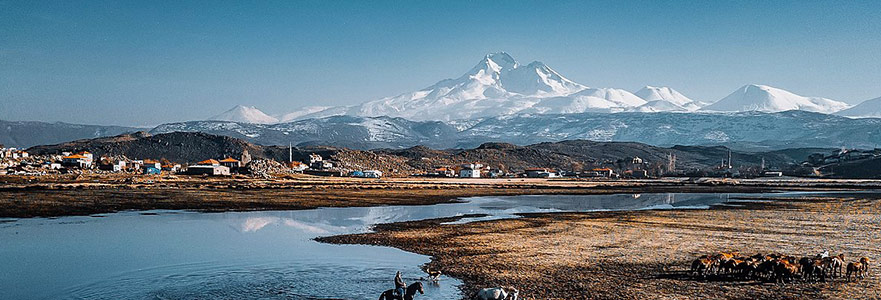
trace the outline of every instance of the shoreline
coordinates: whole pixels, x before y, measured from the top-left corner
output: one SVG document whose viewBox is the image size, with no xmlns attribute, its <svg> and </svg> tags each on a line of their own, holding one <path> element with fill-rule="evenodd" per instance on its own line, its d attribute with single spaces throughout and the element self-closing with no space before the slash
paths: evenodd
<svg viewBox="0 0 881 300">
<path fill-rule="evenodd" d="M 881 276 L 875 262 L 868 278 L 848 284 L 841 279 L 826 283 L 799 283 L 781 284 L 740 281 L 698 280 L 684 274 L 691 260 L 700 255 L 724 251 L 739 251 L 747 255 L 758 253 L 783 253 L 796 256 L 809 256 L 826 250 L 847 254 L 847 261 L 866 255 L 874 262 L 881 261 L 881 226 L 877 222 L 877 214 L 881 209 L 881 195 L 864 196 L 854 195 L 841 198 L 816 196 L 787 198 L 769 202 L 739 202 L 737 206 L 716 206 L 706 209 L 540 213 L 520 214 L 521 218 L 472 222 L 464 224 L 441 224 L 461 218 L 456 217 L 376 225 L 371 233 L 320 237 L 317 241 L 335 244 L 358 244 L 388 246 L 431 257 L 429 267 L 464 281 L 463 295 L 468 296 L 479 288 L 510 284 L 519 288 L 524 299 L 669 299 L 693 298 L 744 299 L 795 299 L 818 298 L 847 299 L 875 299 L 880 297 Z"/>
<path fill-rule="evenodd" d="M 670 179 L 648 180 L 558 180 L 517 178 L 513 179 L 449 179 L 395 178 L 375 180 L 311 177 L 276 179 L 183 177 L 135 176 L 82 176 L 65 178 L 43 179 L 12 178 L 0 176 L 0 218 L 52 217 L 106 213 L 130 210 L 170 209 L 209 212 L 267 210 L 296 210 L 323 207 L 356 207 L 390 205 L 423 205 L 453 202 L 462 197 L 520 195 L 651 193 L 754 193 L 786 190 L 791 191 L 844 190 L 881 188 L 881 181 L 851 180 L 804 180 L 782 181 L 707 179 L 699 180 Z"/>
</svg>

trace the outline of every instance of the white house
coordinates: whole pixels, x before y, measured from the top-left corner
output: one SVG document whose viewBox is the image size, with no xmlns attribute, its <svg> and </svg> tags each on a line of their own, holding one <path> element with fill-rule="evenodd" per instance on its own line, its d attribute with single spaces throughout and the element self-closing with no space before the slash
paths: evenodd
<svg viewBox="0 0 881 300">
<path fill-rule="evenodd" d="M 460 178 L 481 178 L 481 170 L 484 165 L 477 163 L 472 163 L 470 164 L 466 164 L 462 165 L 462 168 L 459 173 Z"/>
<path fill-rule="evenodd" d="M 194 175 L 202 175 L 202 174 L 215 176 L 226 175 L 230 175 L 230 171 L 229 167 L 224 166 L 220 165 L 201 165 L 197 165 L 189 166 L 187 170 L 187 174 Z"/>
</svg>

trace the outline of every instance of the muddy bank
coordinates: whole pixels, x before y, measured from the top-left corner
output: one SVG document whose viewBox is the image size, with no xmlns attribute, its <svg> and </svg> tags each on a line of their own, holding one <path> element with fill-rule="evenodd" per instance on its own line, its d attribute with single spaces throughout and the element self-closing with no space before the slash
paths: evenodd
<svg viewBox="0 0 881 300">
<path fill-rule="evenodd" d="M 458 197 L 501 195 L 544 194 L 589 194 L 679 192 L 762 192 L 780 190 L 851 189 L 862 186 L 879 184 L 878 182 L 854 181 L 841 182 L 827 181 L 794 181 L 790 182 L 711 180 L 618 180 L 610 181 L 523 179 L 416 179 L 370 180 L 346 178 L 328 178 L 310 177 L 271 179 L 190 177 L 184 176 L 165 177 L 155 176 L 102 176 L 36 177 L 32 178 L 8 176 L 0 179 L 0 217 L 43 217 L 105 213 L 126 210 L 175 209 L 210 211 L 281 210 L 306 209 L 321 207 L 338 207 L 392 205 L 422 205 L 455 201 Z"/>
<path fill-rule="evenodd" d="M 379 225 L 374 233 L 321 238 L 323 242 L 384 245 L 432 256 L 431 268 L 464 280 L 467 295 L 478 287 L 509 285 L 518 286 L 525 299 L 858 299 L 879 299 L 879 271 L 881 232 L 881 202 L 876 195 L 854 195 L 837 198 L 793 198 L 777 202 L 747 203 L 702 210 L 530 214 L 522 218 L 455 225 L 439 225 L 447 219 Z M 738 251 L 749 254 L 778 252 L 797 256 L 812 255 L 826 250 L 846 254 L 848 261 L 864 255 L 873 260 L 869 278 L 855 283 L 844 282 L 775 284 L 750 281 L 695 280 L 684 273 L 691 259 L 700 255 L 720 251 Z"/>
</svg>

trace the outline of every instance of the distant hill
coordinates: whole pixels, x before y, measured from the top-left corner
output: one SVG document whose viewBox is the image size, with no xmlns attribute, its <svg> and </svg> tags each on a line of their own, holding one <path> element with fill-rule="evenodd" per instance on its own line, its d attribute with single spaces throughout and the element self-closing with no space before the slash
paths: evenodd
<svg viewBox="0 0 881 300">
<path fill-rule="evenodd" d="M 486 143 L 471 149 L 459 149 L 437 150 L 422 146 L 400 149 L 355 150 L 341 147 L 315 146 L 294 147 L 293 160 L 307 161 L 310 154 L 315 153 L 338 163 L 342 168 L 352 170 L 375 169 L 394 175 L 408 175 L 432 170 L 437 166 L 451 166 L 471 162 L 480 162 L 489 166 L 509 170 L 521 170 L 532 167 L 543 167 L 570 170 L 580 167 L 605 166 L 627 168 L 634 157 L 640 157 L 652 168 L 660 168 L 666 164 L 668 153 L 676 156 L 676 164 L 679 169 L 703 169 L 717 166 L 727 157 L 728 149 L 720 146 L 678 146 L 667 148 L 629 142 L 599 142 L 584 140 L 548 142 L 524 146 L 505 143 Z M 181 163 L 194 162 L 210 158 L 239 157 L 246 149 L 253 158 L 267 158 L 279 161 L 287 161 L 289 148 L 281 146 L 263 146 L 250 143 L 242 139 L 196 132 L 176 132 L 153 135 L 145 132 L 138 132 L 111 137 L 79 140 L 60 144 L 31 147 L 28 151 L 35 154 L 51 154 L 66 151 L 89 151 L 99 155 L 122 155 L 134 159 L 165 159 Z M 769 168 L 780 168 L 803 161 L 813 152 L 832 152 L 832 149 L 816 149 L 804 150 L 793 149 L 763 153 L 732 152 L 734 166 L 758 166 L 763 158 Z"/>
<path fill-rule="evenodd" d="M 142 130 L 137 128 L 118 126 L 89 125 L 73 124 L 58 122 L 53 123 L 30 121 L 6 121 L 0 120 L 0 143 L 7 147 L 25 148 L 36 145 L 51 144 L 65 142 L 73 140 L 117 135 Z"/>
</svg>

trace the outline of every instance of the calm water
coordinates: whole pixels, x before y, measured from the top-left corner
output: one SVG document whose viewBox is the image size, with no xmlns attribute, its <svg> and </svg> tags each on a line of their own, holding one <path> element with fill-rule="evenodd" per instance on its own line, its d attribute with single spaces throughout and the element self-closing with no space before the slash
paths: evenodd
<svg viewBox="0 0 881 300">
<path fill-rule="evenodd" d="M 401 270 L 409 284 L 423 275 L 419 267 L 429 261 L 428 257 L 386 247 L 324 244 L 313 241 L 314 237 L 367 231 L 373 224 L 472 214 L 487 214 L 491 216 L 463 221 L 515 217 L 516 213 L 533 212 L 696 208 L 702 208 L 727 201 L 729 194 L 642 194 L 633 195 L 547 196 L 475 197 L 466 202 L 425 206 L 393 206 L 362 208 L 325 208 L 301 211 L 204 213 L 173 211 L 127 212 L 86 217 L 7 219 L 0 221 L 0 299 L 194 299 L 198 298 L 247 299 L 283 298 L 290 299 L 340 298 L 349 299 L 376 299 L 381 292 L 392 287 L 395 270 Z M 416 299 L 460 299 L 457 280 L 445 276 L 438 285 L 426 285 L 426 293 Z"/>
</svg>

